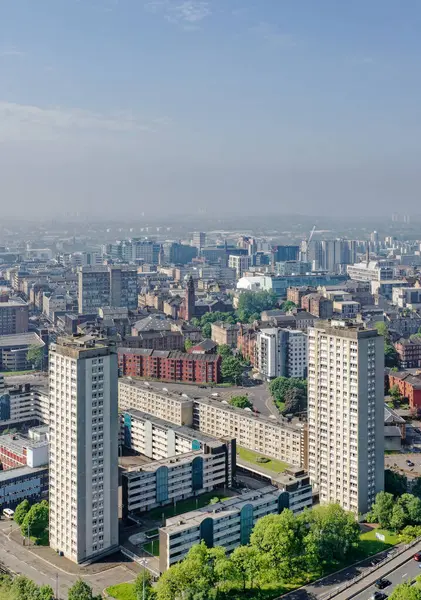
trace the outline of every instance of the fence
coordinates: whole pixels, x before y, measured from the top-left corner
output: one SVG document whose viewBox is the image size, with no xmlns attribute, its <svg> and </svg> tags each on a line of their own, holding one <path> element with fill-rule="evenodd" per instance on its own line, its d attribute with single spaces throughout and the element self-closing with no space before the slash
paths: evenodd
<svg viewBox="0 0 421 600">
<path fill-rule="evenodd" d="M 130 558 L 139 564 L 146 569 L 152 574 L 154 578 L 158 578 L 160 575 L 160 573 L 151 567 L 148 563 L 147 556 L 141 556 L 137 555 L 123 546 L 120 546 L 120 550 L 122 554 L 129 558 Z"/>
</svg>

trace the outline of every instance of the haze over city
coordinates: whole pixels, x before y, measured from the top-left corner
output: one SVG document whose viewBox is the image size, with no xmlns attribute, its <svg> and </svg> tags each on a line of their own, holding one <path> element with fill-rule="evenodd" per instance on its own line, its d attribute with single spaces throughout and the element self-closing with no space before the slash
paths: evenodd
<svg viewBox="0 0 421 600">
<path fill-rule="evenodd" d="M 361 212 L 372 215 L 399 207 L 402 211 L 417 212 L 420 178 L 420 39 L 421 6 L 416 0 L 408 0 L 403 4 L 389 0 L 322 1 L 230 0 L 12 0 L 3 0 L 0 6 L 0 199 L 2 215 L 59 216 L 70 209 L 109 216 L 156 215 L 208 212 L 254 214 L 261 212 L 333 215 Z"/>
</svg>

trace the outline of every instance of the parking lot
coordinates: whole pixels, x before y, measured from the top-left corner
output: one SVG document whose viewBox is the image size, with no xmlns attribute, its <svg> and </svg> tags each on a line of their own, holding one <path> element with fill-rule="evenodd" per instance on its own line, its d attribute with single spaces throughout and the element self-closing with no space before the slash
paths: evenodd
<svg viewBox="0 0 421 600">
<path fill-rule="evenodd" d="M 408 478 L 413 478 L 421 476 L 421 448 L 418 452 L 389 454 L 385 456 L 385 468 L 390 469 L 401 474 L 405 474 Z M 407 464 L 409 460 L 413 464 Z"/>
</svg>

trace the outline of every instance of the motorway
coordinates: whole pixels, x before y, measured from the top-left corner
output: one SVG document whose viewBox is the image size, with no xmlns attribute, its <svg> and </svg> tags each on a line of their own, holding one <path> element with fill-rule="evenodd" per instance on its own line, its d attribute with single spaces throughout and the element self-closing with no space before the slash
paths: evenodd
<svg viewBox="0 0 421 600">
<path fill-rule="evenodd" d="M 400 567 L 396 569 L 388 575 L 383 577 L 391 582 L 393 584 L 382 590 L 380 590 L 389 596 L 397 585 L 415 578 L 416 576 L 421 575 L 421 563 L 416 562 L 412 557 L 410 560 Z M 357 595 L 353 596 L 353 600 L 368 600 L 377 588 L 373 585 L 368 588 Z"/>
<path fill-rule="evenodd" d="M 80 577 L 92 586 L 94 593 L 99 594 L 108 586 L 133 580 L 136 575 L 122 565 L 93 574 L 83 576 L 68 573 L 37 556 L 29 550 L 9 537 L 11 526 L 11 521 L 0 521 L 0 563 L 15 573 L 25 575 L 39 585 L 50 584 L 55 592 L 58 583 L 59 598 L 63 600 L 67 598 L 68 590 Z"/>
</svg>

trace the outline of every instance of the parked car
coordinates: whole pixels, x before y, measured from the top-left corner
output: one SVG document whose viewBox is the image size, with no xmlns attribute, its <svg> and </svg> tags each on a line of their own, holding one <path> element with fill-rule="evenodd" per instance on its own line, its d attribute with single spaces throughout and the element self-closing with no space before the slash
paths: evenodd
<svg viewBox="0 0 421 600">
<path fill-rule="evenodd" d="M 414 467 L 414 463 L 412 461 L 408 460 L 406 460 L 407 465 L 410 467 Z"/>
<path fill-rule="evenodd" d="M 376 580 L 375 584 L 374 584 L 377 589 L 383 589 L 388 586 L 392 583 L 388 580 L 383 578 Z"/>
<path fill-rule="evenodd" d="M 421 562 L 421 552 L 416 552 L 413 557 L 415 561 L 420 562 Z"/>
</svg>

